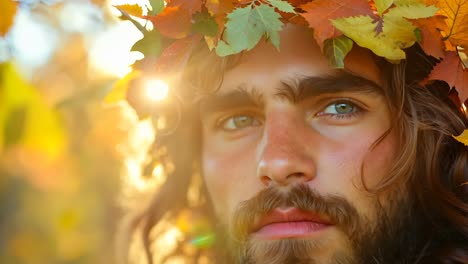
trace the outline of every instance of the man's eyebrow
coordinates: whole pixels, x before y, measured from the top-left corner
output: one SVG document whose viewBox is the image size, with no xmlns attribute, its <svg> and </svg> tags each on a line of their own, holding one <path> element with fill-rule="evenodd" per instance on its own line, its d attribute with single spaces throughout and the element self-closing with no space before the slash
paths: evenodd
<svg viewBox="0 0 468 264">
<path fill-rule="evenodd" d="M 342 92 L 372 92 L 382 94 L 384 89 L 374 82 L 363 77 L 358 76 L 345 71 L 338 71 L 336 74 L 324 76 L 305 76 L 282 81 L 282 86 L 277 88 L 277 92 L 273 95 L 277 97 L 296 103 L 300 102 L 308 98 L 324 94 L 330 94 Z M 203 97 L 199 102 L 200 112 L 207 113 L 219 112 L 227 109 L 231 109 L 237 107 L 245 107 L 250 106 L 262 108 L 264 105 L 263 93 L 258 88 L 254 87 L 248 88 L 248 84 L 241 84 L 240 86 L 226 93 L 214 93 Z"/>
<path fill-rule="evenodd" d="M 207 95 L 199 101 L 200 111 L 203 113 L 215 112 L 219 112 L 224 110 L 242 106 L 247 106 L 264 107 L 264 100 L 263 95 L 256 87 L 247 88 L 247 85 L 243 84 L 233 90 L 222 94 L 216 93 Z"/>
<path fill-rule="evenodd" d="M 367 92 L 383 94 L 383 88 L 375 82 L 360 76 L 355 75 L 341 69 L 337 74 L 324 76 L 310 76 L 300 77 L 296 79 L 282 81 L 283 86 L 278 88 L 275 96 L 288 100 L 294 103 L 297 103 L 311 97 L 318 96 L 322 94 L 330 94 L 344 92 Z"/>
</svg>

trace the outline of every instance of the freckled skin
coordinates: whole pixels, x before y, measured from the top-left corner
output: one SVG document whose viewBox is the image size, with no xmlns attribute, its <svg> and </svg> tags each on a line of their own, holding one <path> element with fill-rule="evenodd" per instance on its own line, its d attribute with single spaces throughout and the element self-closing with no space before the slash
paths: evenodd
<svg viewBox="0 0 468 264">
<path fill-rule="evenodd" d="M 264 96 L 265 106 L 254 110 L 262 124 L 239 129 L 235 133 L 213 128 L 212 124 L 219 116 L 202 116 L 203 145 L 202 150 L 202 168 L 205 181 L 216 211 L 221 221 L 228 225 L 236 207 L 243 201 L 253 197 L 261 190 L 271 185 L 288 186 L 295 182 L 305 183 L 323 195 L 338 195 L 345 198 L 353 204 L 361 215 L 371 220 L 376 217 L 372 206 L 376 198 L 363 191 L 361 183 L 361 166 L 364 161 L 364 173 L 366 181 L 371 186 L 386 176 L 396 153 L 396 137 L 392 131 L 376 148 L 371 149 L 372 144 L 390 128 L 391 117 L 383 96 L 358 92 L 342 92 L 330 96 L 327 102 L 331 102 L 336 98 L 350 98 L 366 109 L 361 114 L 345 119 L 337 119 L 319 115 L 328 104 L 321 102 L 322 97 L 312 98 L 305 104 L 297 104 L 274 96 L 277 87 L 281 86 L 281 81 L 303 75 L 312 76 L 323 76 L 333 74 L 335 70 L 330 68 L 314 41 L 310 32 L 298 27 L 288 27 L 281 34 L 281 53 L 276 50 L 269 44 L 261 44 L 243 56 L 241 63 L 226 73 L 220 93 L 226 92 L 242 83 L 247 83 L 257 88 Z M 381 84 L 379 70 L 372 62 L 370 55 L 362 50 L 354 50 L 346 61 L 347 70 L 352 73 Z M 332 230 L 322 233 L 327 242 L 327 248 L 316 255 L 319 263 L 324 263 L 337 250 L 345 251 L 349 246 L 343 234 Z M 243 109 L 236 109 L 235 115 L 243 115 Z M 300 177 L 288 177 L 291 175 L 300 175 Z"/>
</svg>

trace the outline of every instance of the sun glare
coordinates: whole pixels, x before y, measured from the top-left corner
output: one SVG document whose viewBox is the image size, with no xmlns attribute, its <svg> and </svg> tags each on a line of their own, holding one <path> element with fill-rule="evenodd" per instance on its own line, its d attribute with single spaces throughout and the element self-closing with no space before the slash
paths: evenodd
<svg viewBox="0 0 468 264">
<path fill-rule="evenodd" d="M 169 91 L 169 87 L 168 86 L 164 81 L 157 79 L 151 79 L 145 81 L 144 85 L 147 98 L 154 102 L 158 102 L 164 100 L 167 96 Z"/>
</svg>

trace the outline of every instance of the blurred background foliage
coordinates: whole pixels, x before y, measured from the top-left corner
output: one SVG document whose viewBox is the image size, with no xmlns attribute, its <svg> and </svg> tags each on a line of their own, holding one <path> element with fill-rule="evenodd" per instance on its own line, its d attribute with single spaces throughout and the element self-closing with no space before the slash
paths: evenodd
<svg viewBox="0 0 468 264">
<path fill-rule="evenodd" d="M 119 202 L 121 190 L 131 186 L 141 190 L 147 187 L 146 183 L 131 177 L 141 174 L 139 169 L 146 159 L 141 149 L 147 147 L 155 135 L 148 128 L 125 103 L 106 104 L 103 99 L 117 80 L 129 72 L 129 66 L 140 54 L 130 51 L 131 47 L 142 35 L 127 21 L 117 21 L 112 5 L 117 3 L 103 0 L 49 1 L 28 0 L 22 1 L 0 0 L 0 263 L 11 264 L 72 263 L 76 264 L 95 263 L 115 263 L 113 241 L 121 211 Z"/>
</svg>

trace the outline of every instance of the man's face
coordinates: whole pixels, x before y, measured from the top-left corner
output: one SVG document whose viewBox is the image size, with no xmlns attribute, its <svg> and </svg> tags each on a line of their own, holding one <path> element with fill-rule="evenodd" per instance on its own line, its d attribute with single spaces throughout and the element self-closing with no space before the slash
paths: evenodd
<svg viewBox="0 0 468 264">
<path fill-rule="evenodd" d="M 382 82 L 379 71 L 368 54 L 357 50 L 346 60 L 346 70 L 331 69 L 312 39 L 312 33 L 297 27 L 288 27 L 281 34 L 281 53 L 268 44 L 262 44 L 243 56 L 238 64 L 225 74 L 221 88 L 201 104 L 201 114 L 203 140 L 202 151 L 202 172 L 219 221 L 229 229 L 233 246 L 243 260 L 258 263 L 282 263 L 293 260 L 299 263 L 352 263 L 358 260 L 356 243 L 373 236 L 383 216 L 389 217 L 393 215 L 388 195 L 383 194 L 379 204 L 376 196 L 370 194 L 364 190 L 362 179 L 372 188 L 387 176 L 397 151 L 396 136 L 392 129 L 379 143 L 375 144 L 391 128 L 391 114 L 380 87 Z"/>
</svg>

